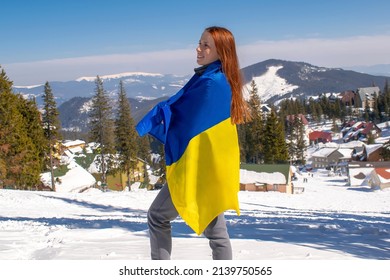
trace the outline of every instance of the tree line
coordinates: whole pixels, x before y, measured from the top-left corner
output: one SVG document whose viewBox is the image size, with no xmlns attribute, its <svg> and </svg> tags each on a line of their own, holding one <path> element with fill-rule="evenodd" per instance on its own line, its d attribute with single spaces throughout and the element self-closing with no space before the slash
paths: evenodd
<svg viewBox="0 0 390 280">
<path fill-rule="evenodd" d="M 370 121 L 376 123 L 387 121 L 390 119 L 390 88 L 388 84 L 388 80 L 386 80 L 383 90 L 373 96 L 372 106 L 369 106 L 367 98 L 364 110 L 358 110 L 358 103 L 348 106 L 339 98 L 333 95 L 328 96 L 324 94 L 320 95 L 316 100 L 312 97 L 307 98 L 285 99 L 280 102 L 279 107 L 279 114 L 281 118 L 290 115 L 303 114 L 310 117 L 310 121 L 322 121 L 326 119 L 340 119 L 342 122 L 347 120 L 354 119 L 363 120 L 367 122 Z"/>
</svg>

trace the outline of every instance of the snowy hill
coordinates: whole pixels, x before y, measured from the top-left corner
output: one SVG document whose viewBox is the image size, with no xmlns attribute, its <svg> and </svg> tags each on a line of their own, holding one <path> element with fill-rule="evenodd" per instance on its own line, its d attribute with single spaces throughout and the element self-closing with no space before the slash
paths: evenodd
<svg viewBox="0 0 390 280">
<path fill-rule="evenodd" d="M 375 83 L 382 90 L 388 77 L 371 75 L 338 68 L 329 68 L 316 66 L 303 62 L 297 62 L 274 59 L 270 59 L 259 63 L 248 66 L 242 69 L 243 74 L 247 87 L 254 78 L 259 90 L 259 95 L 262 101 L 266 103 L 279 101 L 281 98 L 294 97 L 299 97 L 317 96 L 322 93 L 339 93 L 346 90 L 355 90 L 361 87 L 368 87 Z"/>
<path fill-rule="evenodd" d="M 278 66 L 268 66 L 267 71 L 262 75 L 253 77 L 253 79 L 256 84 L 258 88 L 258 94 L 262 100 L 269 100 L 274 97 L 281 97 L 291 92 L 300 87 L 295 85 L 289 84 L 286 80 L 277 75 L 278 70 L 282 69 L 284 67 L 281 65 Z M 247 94 L 245 96 L 247 100 L 249 98 L 250 86 L 251 82 L 245 84 L 246 91 L 243 91 Z"/>
</svg>

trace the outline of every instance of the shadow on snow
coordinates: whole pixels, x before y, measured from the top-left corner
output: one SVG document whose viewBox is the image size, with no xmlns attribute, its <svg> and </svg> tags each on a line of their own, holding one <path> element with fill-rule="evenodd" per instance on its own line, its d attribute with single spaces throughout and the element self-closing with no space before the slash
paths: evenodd
<svg viewBox="0 0 390 280">
<path fill-rule="evenodd" d="M 261 210 L 244 210 L 239 217 L 233 212 L 229 211 L 225 214 L 228 226 L 229 234 L 232 239 L 254 239 L 260 242 L 267 241 L 290 243 L 324 250 L 344 252 L 360 258 L 369 259 L 390 259 L 390 212 L 378 213 L 374 216 L 369 213 L 343 213 L 335 211 L 306 210 L 281 207 L 273 207 L 256 204 Z M 76 217 L 41 217 L 37 218 L 25 217 L 0 217 L 0 221 L 29 221 L 42 223 L 52 226 L 64 226 L 70 229 L 94 229 L 121 228 L 133 232 L 138 232 L 143 235 L 147 229 L 146 219 L 147 211 L 99 204 L 57 197 L 51 197 L 55 199 L 60 199 L 67 203 L 100 211 L 103 215 L 80 215 Z M 172 232 L 174 238 L 189 238 L 198 236 L 179 218 L 172 222 Z"/>
</svg>

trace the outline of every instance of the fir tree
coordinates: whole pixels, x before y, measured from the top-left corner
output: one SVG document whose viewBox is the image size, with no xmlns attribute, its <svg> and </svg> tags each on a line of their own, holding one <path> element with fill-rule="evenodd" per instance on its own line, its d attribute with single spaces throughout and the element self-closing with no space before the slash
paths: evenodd
<svg viewBox="0 0 390 280">
<path fill-rule="evenodd" d="M 305 132 L 304 125 L 301 118 L 297 116 L 296 116 L 294 120 L 294 126 L 296 130 L 296 158 L 299 164 L 305 164 L 305 152 L 307 147 L 305 137 Z"/>
<path fill-rule="evenodd" d="M 142 184 L 146 187 L 149 183 L 149 176 L 147 168 L 148 163 L 150 166 L 151 164 L 150 151 L 150 145 L 149 136 L 140 137 L 137 133 L 136 137 L 137 141 L 137 157 L 143 160 L 144 162 L 144 184 Z"/>
<path fill-rule="evenodd" d="M 150 143 L 149 136 L 147 135 L 143 137 L 139 137 L 138 133 L 136 136 L 137 138 L 137 156 L 145 161 L 145 162 L 150 163 Z"/>
<path fill-rule="evenodd" d="M 364 118 L 366 122 L 368 122 L 370 118 L 370 108 L 368 99 L 366 97 L 365 103 L 364 114 Z"/>
<path fill-rule="evenodd" d="M 10 187 L 20 189 L 28 189 L 38 184 L 42 169 L 40 153 L 41 149 L 39 141 L 33 142 L 40 137 L 33 138 L 40 133 L 44 133 L 39 125 L 38 110 L 33 103 L 26 100 L 20 95 L 13 93 L 11 88 L 12 84 L 2 69 L 0 76 L 0 187 Z"/>
<path fill-rule="evenodd" d="M 248 103 L 251 113 L 252 117 L 252 121 L 248 123 L 243 126 L 245 131 L 245 157 L 247 162 L 256 163 L 261 163 L 262 159 L 263 147 L 262 141 L 263 127 L 263 120 L 261 107 L 261 103 L 260 99 L 258 95 L 258 89 L 253 79 L 251 83 L 251 88 L 250 97 Z"/>
<path fill-rule="evenodd" d="M 275 110 L 272 110 L 270 114 L 267 117 L 265 125 L 264 134 L 264 163 L 280 163 L 288 161 L 288 153 L 286 144 L 285 139 L 285 135 L 282 123 L 278 119 L 276 115 Z"/>
<path fill-rule="evenodd" d="M 28 136 L 31 140 L 33 145 L 34 150 L 37 155 L 37 159 L 33 163 L 39 173 L 45 169 L 45 158 L 48 145 L 48 141 L 45 137 L 43 125 L 42 126 L 41 114 L 38 109 L 35 99 L 31 100 L 25 100 L 22 96 L 18 96 L 19 99 L 18 104 L 19 110 L 23 116 L 24 128 L 26 131 Z"/>
<path fill-rule="evenodd" d="M 113 165 L 114 141 L 114 122 L 110 105 L 110 100 L 108 95 L 103 86 L 103 82 L 98 75 L 95 81 L 96 86 L 95 90 L 95 94 L 92 100 L 91 110 L 89 115 L 90 119 L 90 140 L 96 142 L 100 145 L 99 150 L 100 157 L 98 159 L 99 167 L 101 174 L 102 183 L 106 186 L 107 184 L 107 174 L 112 171 Z"/>
<path fill-rule="evenodd" d="M 134 121 L 131 115 L 131 110 L 122 81 L 121 80 L 119 84 L 118 105 L 118 113 L 115 124 L 116 148 L 119 156 L 119 160 L 120 164 L 119 170 L 126 173 L 127 179 L 127 185 L 130 191 L 131 181 L 131 174 L 134 175 L 134 171 L 137 165 L 137 136 L 134 125 Z"/>
<path fill-rule="evenodd" d="M 381 156 L 383 157 L 384 161 L 390 161 L 390 140 L 385 143 L 384 144 L 381 151 Z"/>
<path fill-rule="evenodd" d="M 44 135 L 48 142 L 48 146 L 47 153 L 49 156 L 49 164 L 51 176 L 51 186 L 53 191 L 56 191 L 55 187 L 53 167 L 53 158 L 54 148 L 56 143 L 60 138 L 60 126 L 59 115 L 53 93 L 51 88 L 49 82 L 46 82 L 44 87 L 43 100 L 44 105 L 43 106 L 43 110 L 42 119 L 44 130 Z"/>
<path fill-rule="evenodd" d="M 286 124 L 287 138 L 288 142 L 286 145 L 290 161 L 301 163 L 301 164 L 305 162 L 305 156 L 306 144 L 304 126 L 302 120 L 298 114 L 291 117 L 287 122 L 286 120 L 287 126 Z"/>
</svg>

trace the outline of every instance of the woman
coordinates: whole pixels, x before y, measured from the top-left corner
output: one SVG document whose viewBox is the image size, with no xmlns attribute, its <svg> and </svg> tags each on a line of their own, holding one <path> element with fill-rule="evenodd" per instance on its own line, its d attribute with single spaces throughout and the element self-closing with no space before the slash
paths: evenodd
<svg viewBox="0 0 390 280">
<path fill-rule="evenodd" d="M 165 144 L 165 149 L 167 186 L 162 188 L 148 211 L 148 221 L 152 259 L 170 259 L 172 246 L 171 223 L 179 214 L 189 226 L 198 234 L 203 233 L 209 240 L 213 259 L 232 259 L 232 251 L 223 211 L 231 209 L 239 213 L 238 197 L 239 185 L 239 150 L 236 124 L 248 121 L 250 117 L 242 92 L 242 83 L 234 37 L 230 31 L 222 27 L 208 27 L 202 33 L 197 50 L 197 62 L 201 67 L 197 68 L 193 77 L 177 94 L 155 106 L 137 125 L 137 130 L 141 136 L 149 133 Z"/>
</svg>

